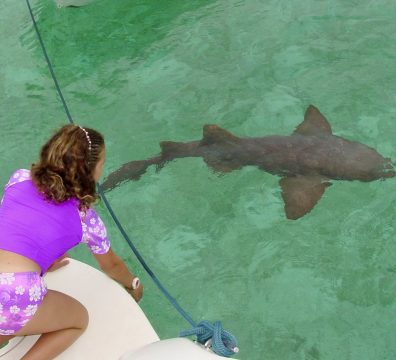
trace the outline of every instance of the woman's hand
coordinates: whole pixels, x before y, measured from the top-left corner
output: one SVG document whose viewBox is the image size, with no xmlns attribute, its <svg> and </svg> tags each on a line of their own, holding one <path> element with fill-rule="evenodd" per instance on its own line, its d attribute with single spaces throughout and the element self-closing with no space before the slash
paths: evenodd
<svg viewBox="0 0 396 360">
<path fill-rule="evenodd" d="M 136 302 L 139 302 L 141 299 L 143 295 L 144 289 L 143 285 L 140 283 L 139 287 L 134 290 L 129 288 L 126 288 L 127 292 L 133 297 Z"/>
<path fill-rule="evenodd" d="M 104 254 L 93 254 L 98 263 L 101 269 L 110 277 L 115 280 L 122 285 L 133 298 L 138 302 L 142 298 L 143 294 L 143 286 L 140 284 L 134 291 L 132 288 L 132 284 L 133 280 L 136 276 L 128 269 L 124 261 L 110 248 L 108 252 Z"/>
<path fill-rule="evenodd" d="M 66 254 L 64 255 L 58 259 L 48 268 L 47 272 L 52 272 L 58 269 L 67 265 L 70 261 L 67 259 L 68 255 L 69 254 Z"/>
</svg>

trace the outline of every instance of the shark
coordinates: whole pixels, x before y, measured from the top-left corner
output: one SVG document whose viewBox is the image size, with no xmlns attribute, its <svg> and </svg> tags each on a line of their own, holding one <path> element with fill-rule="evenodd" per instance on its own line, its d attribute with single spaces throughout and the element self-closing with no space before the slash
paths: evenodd
<svg viewBox="0 0 396 360">
<path fill-rule="evenodd" d="M 55 0 L 55 2 L 58 7 L 59 8 L 66 7 L 70 7 L 75 8 L 84 6 L 89 4 L 95 1 L 96 0 Z"/>
<path fill-rule="evenodd" d="M 138 180 L 146 171 L 148 167 L 155 165 L 158 171 L 169 162 L 176 159 L 190 157 L 200 157 L 213 170 L 220 175 L 249 166 L 254 166 L 266 172 L 280 177 L 279 183 L 284 204 L 285 213 L 287 218 L 293 220 L 299 219 L 313 209 L 333 180 L 360 181 L 366 182 L 395 177 L 393 163 L 390 158 L 385 158 L 374 149 L 364 144 L 334 135 L 330 124 L 323 114 L 315 106 L 311 105 L 306 109 L 303 121 L 296 127 L 292 134 L 287 136 L 275 135 L 256 137 L 240 137 L 214 124 L 207 124 L 203 126 L 203 137 L 199 140 L 184 142 L 160 141 L 161 152 L 157 155 L 147 159 L 128 162 L 110 174 L 101 185 L 103 190 L 107 191 L 127 180 Z"/>
</svg>

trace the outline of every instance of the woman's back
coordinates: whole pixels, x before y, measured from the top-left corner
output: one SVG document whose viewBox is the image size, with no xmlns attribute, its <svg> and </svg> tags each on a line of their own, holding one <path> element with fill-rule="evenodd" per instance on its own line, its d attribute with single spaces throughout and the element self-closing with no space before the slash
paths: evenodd
<svg viewBox="0 0 396 360">
<path fill-rule="evenodd" d="M 72 199 L 59 204 L 47 200 L 37 189 L 30 178 L 17 177 L 22 181 L 17 181 L 6 186 L 2 203 L 0 209 L 0 249 L 12 252 L 24 256 L 38 264 L 43 272 L 58 258 L 81 241 L 82 234 L 81 223 L 78 211 L 78 200 Z M 24 170 L 18 170 L 14 175 Z"/>
</svg>

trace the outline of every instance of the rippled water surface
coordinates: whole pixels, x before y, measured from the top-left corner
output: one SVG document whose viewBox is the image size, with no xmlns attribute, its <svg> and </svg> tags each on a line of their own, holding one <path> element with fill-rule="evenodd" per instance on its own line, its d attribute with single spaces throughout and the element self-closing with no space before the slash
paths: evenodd
<svg viewBox="0 0 396 360">
<path fill-rule="evenodd" d="M 75 122 L 100 129 L 105 135 L 107 147 L 106 175 L 127 161 L 144 159 L 157 154 L 161 140 L 187 141 L 201 139 L 203 124 L 214 123 L 240 136 L 289 135 L 302 120 L 305 109 L 310 103 L 316 105 L 328 119 L 336 135 L 374 147 L 384 156 L 396 159 L 394 122 L 396 118 L 396 3 L 390 0 L 328 1 L 199 0 L 195 1 L 102 0 L 80 9 L 58 9 L 51 0 L 35 0 L 32 4 L 42 36 Z M 194 319 L 220 320 L 239 340 L 240 359 L 257 360 L 267 359 L 362 360 L 394 359 L 396 352 L 396 249 L 394 228 L 395 180 L 368 182 L 334 181 L 313 211 L 296 221 L 286 220 L 277 177 L 250 166 L 218 177 L 200 158 L 182 158 L 169 163 L 158 173 L 151 169 L 137 181 L 125 183 L 108 193 L 108 199 L 137 247 L 164 285 Z M 24 1 L 2 0 L 0 4 L 0 119 L 2 166 L 0 179 L 3 184 L 14 169 L 27 166 L 35 160 L 41 145 L 57 127 L 68 121 L 55 90 Z M 189 326 L 168 303 L 137 262 L 101 203 L 98 210 L 107 223 L 113 246 L 144 279 L 146 292 L 142 307 L 162 338 L 173 337 Z M 73 251 L 76 257 L 92 264 L 89 254 L 83 248 Z"/>
</svg>

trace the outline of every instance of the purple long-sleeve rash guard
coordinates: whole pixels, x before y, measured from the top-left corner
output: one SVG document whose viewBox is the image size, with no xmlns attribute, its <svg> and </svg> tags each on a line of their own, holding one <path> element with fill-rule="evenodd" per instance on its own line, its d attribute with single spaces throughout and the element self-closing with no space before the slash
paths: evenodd
<svg viewBox="0 0 396 360">
<path fill-rule="evenodd" d="M 77 199 L 71 199 L 59 204 L 48 200 L 37 189 L 31 179 L 29 170 L 21 169 L 14 173 L 5 187 L 0 209 L 0 249 L 16 253 L 30 259 L 39 265 L 43 274 L 59 258 L 72 248 L 81 242 L 86 243 L 93 254 L 104 254 L 109 250 L 110 246 L 105 226 L 95 211 L 91 208 L 84 212 L 79 210 L 79 203 Z"/>
</svg>

